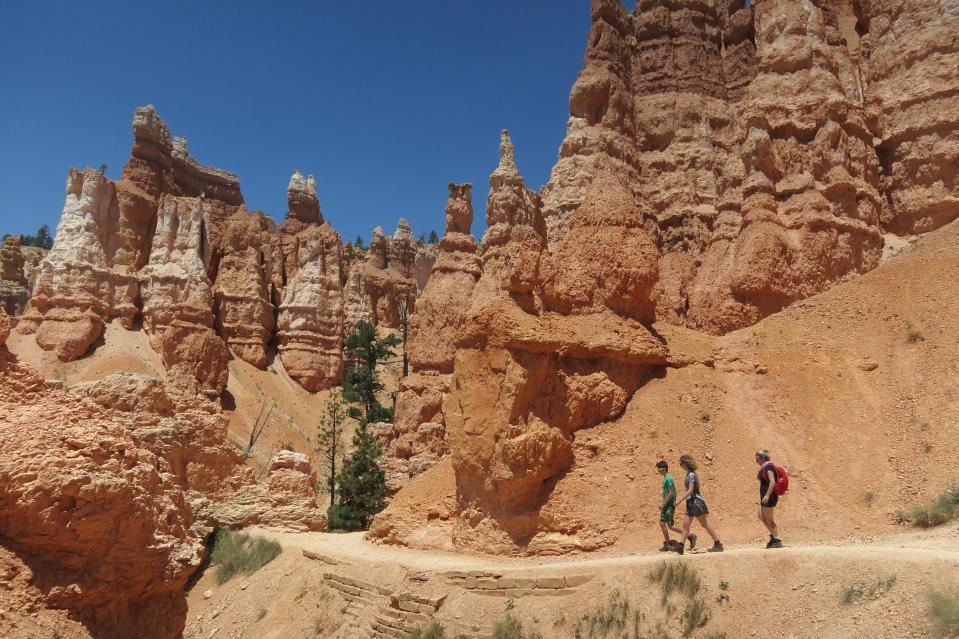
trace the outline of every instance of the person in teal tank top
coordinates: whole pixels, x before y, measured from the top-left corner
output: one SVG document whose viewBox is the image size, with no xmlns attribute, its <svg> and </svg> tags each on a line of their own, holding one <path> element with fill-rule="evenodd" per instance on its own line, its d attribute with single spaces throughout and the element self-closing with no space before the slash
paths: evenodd
<svg viewBox="0 0 959 639">
<path fill-rule="evenodd" d="M 672 546 L 678 542 L 670 541 L 669 530 L 681 535 L 683 531 L 674 525 L 674 518 L 675 504 L 677 492 L 674 480 L 668 473 L 668 464 L 665 460 L 661 460 L 656 463 L 657 472 L 663 477 L 662 490 L 662 500 L 659 520 L 664 539 L 664 543 L 659 551 L 666 552 L 672 550 Z M 696 543 L 696 534 L 689 534 L 689 541 L 690 550 L 694 548 Z"/>
</svg>

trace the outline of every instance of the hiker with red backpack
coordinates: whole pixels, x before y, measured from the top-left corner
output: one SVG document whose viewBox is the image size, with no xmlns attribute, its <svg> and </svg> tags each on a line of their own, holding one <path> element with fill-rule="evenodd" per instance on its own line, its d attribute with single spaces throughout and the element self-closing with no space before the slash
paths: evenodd
<svg viewBox="0 0 959 639">
<path fill-rule="evenodd" d="M 769 531 L 770 539 L 766 546 L 767 549 L 783 547 L 782 541 L 778 538 L 778 527 L 774 518 L 774 512 L 780 498 L 788 488 L 788 477 L 784 469 L 773 464 L 768 450 L 761 450 L 756 453 L 755 459 L 760 468 L 757 476 L 760 483 L 760 493 L 759 518 Z"/>
</svg>

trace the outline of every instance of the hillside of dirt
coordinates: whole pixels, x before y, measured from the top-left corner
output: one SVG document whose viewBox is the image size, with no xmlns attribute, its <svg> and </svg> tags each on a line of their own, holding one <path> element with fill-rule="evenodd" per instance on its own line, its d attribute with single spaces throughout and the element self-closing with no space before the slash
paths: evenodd
<svg viewBox="0 0 959 639">
<path fill-rule="evenodd" d="M 790 475 L 792 487 L 776 513 L 785 539 L 801 542 L 870 538 L 894 532 L 893 513 L 938 494 L 956 482 L 959 474 L 948 471 L 959 454 L 959 326 L 954 320 L 959 311 L 956 283 L 959 279 L 959 222 L 918 239 L 878 268 L 742 330 L 718 338 L 659 323 L 653 327 L 670 344 L 670 362 L 633 396 L 620 418 L 578 432 L 573 444 L 574 462 L 550 488 L 549 499 L 537 516 L 563 531 L 528 539 L 527 551 L 541 554 L 614 547 L 622 552 L 650 549 L 658 543 L 659 478 L 652 465 L 665 458 L 678 478 L 678 455 L 688 452 L 701 462 L 700 473 L 712 520 L 724 541 L 759 543 L 766 533 L 755 517 L 758 497 L 754 451 L 767 448 Z M 455 480 L 446 467 L 436 467 L 415 480 L 377 520 L 373 531 L 378 538 L 417 547 L 452 547 L 458 543 L 451 529 L 452 513 L 436 514 L 454 500 Z"/>
</svg>

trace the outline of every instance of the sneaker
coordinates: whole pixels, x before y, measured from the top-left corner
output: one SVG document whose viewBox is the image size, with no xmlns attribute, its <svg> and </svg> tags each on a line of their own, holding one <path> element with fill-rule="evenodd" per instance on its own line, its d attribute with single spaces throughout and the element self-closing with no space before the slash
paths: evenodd
<svg viewBox="0 0 959 639">
<path fill-rule="evenodd" d="M 667 552 L 671 550 L 672 548 L 672 542 L 664 542 L 663 546 L 658 550 L 661 552 Z"/>
<path fill-rule="evenodd" d="M 769 549 L 773 547 L 774 541 L 775 541 L 773 537 L 770 537 L 770 538 L 765 547 L 767 549 Z"/>
<path fill-rule="evenodd" d="M 724 547 L 720 541 L 716 541 L 713 546 L 708 549 L 707 548 L 707 552 L 722 552 L 724 551 Z"/>
<path fill-rule="evenodd" d="M 684 549 L 683 545 L 682 545 L 677 544 L 672 547 L 672 551 L 678 553 L 679 555 L 683 555 L 684 553 Z"/>
<path fill-rule="evenodd" d="M 783 544 L 782 544 L 781 540 L 777 539 L 772 539 L 767 546 L 767 548 L 773 549 L 778 548 L 783 548 Z"/>
<path fill-rule="evenodd" d="M 697 535 L 693 533 L 690 533 L 688 538 L 689 546 L 689 550 L 693 550 L 695 548 L 697 541 Z"/>
</svg>

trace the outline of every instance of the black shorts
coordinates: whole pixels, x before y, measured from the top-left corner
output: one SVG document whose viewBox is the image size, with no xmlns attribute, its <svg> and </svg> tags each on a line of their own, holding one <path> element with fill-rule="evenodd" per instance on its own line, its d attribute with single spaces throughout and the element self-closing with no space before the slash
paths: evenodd
<svg viewBox="0 0 959 639">
<path fill-rule="evenodd" d="M 708 514 L 708 509 L 704 500 L 700 495 L 695 495 L 692 497 L 687 499 L 685 503 L 686 510 L 686 514 L 691 517 L 696 517 Z"/>
<path fill-rule="evenodd" d="M 763 498 L 765 495 L 764 491 L 760 490 L 760 505 L 764 507 L 772 508 L 777 506 L 779 497 L 779 495 L 774 492 L 769 496 L 768 504 L 763 504 Z"/>
</svg>

